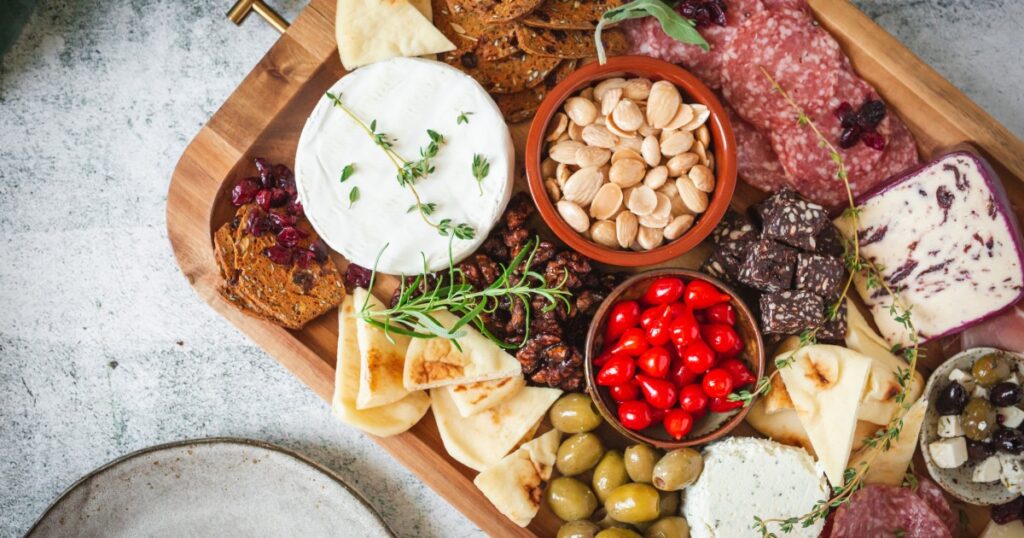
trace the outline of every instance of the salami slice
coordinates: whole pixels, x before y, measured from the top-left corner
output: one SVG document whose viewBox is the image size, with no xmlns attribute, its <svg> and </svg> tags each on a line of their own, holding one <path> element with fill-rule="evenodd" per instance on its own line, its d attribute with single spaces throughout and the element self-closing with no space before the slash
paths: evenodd
<svg viewBox="0 0 1024 538">
<path fill-rule="evenodd" d="M 878 174 L 884 178 L 889 178 L 897 174 L 920 164 L 920 159 L 918 153 L 915 139 L 901 119 L 890 111 L 890 129 L 891 133 L 878 168 Z"/>
<path fill-rule="evenodd" d="M 917 475 L 918 482 L 917 495 L 923 499 L 945 524 L 951 534 L 957 534 L 958 519 L 948 502 L 941 487 L 927 477 L 921 475 Z"/>
<path fill-rule="evenodd" d="M 809 18 L 791 10 L 778 11 L 763 11 L 752 16 L 741 25 L 724 55 L 722 69 L 722 85 L 725 96 L 741 116 L 758 128 L 766 131 L 792 122 L 794 114 L 791 108 L 763 74 L 762 67 L 782 86 L 802 109 L 809 114 L 816 114 L 825 110 L 836 89 L 839 75 L 844 65 L 844 58 L 836 41 Z"/>
<path fill-rule="evenodd" d="M 789 185 L 788 181 L 782 166 L 771 146 L 769 138 L 759 131 L 753 126 L 738 116 L 730 106 L 725 105 L 729 120 L 733 129 L 737 144 L 737 168 L 740 179 L 762 191 L 771 193 L 776 192 Z"/>
<path fill-rule="evenodd" d="M 902 536 L 906 538 L 951 538 L 952 534 L 940 517 L 935 513 L 923 499 L 909 489 L 882 485 L 869 485 L 855 493 L 848 502 L 839 508 L 835 516 L 831 538 L 861 538 L 891 536 Z"/>
</svg>

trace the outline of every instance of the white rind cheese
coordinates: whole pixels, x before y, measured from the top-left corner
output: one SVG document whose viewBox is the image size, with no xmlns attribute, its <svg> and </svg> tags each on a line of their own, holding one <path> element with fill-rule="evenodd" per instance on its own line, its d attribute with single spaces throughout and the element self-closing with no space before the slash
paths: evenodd
<svg viewBox="0 0 1024 538">
<path fill-rule="evenodd" d="M 366 124 L 376 120 L 376 131 L 393 138 L 395 151 L 408 161 L 418 161 L 420 148 L 429 144 L 428 128 L 446 138 L 432 162 L 436 171 L 415 183 L 422 202 L 438 204 L 430 220 L 469 224 L 476 230 L 473 240 L 454 239 L 450 249 L 456 263 L 478 248 L 502 213 L 511 195 L 515 157 L 510 133 L 496 105 L 483 88 L 469 76 L 443 63 L 413 58 L 395 58 L 355 70 L 329 89 Z M 297 150 L 295 171 L 298 193 L 308 219 L 327 244 L 352 262 L 370 268 L 380 253 L 379 271 L 391 274 L 418 274 L 425 271 L 446 269 L 449 261 L 449 239 L 425 223 L 418 211 L 407 211 L 417 202 L 410 191 L 398 184 L 396 167 L 360 126 L 326 97 L 322 97 L 305 124 Z M 472 161 L 477 153 L 490 162 L 489 173 L 479 185 L 472 172 Z M 355 172 L 344 182 L 339 181 L 344 167 L 351 164 Z M 351 188 L 358 187 L 358 200 L 349 204 Z M 457 122 L 462 112 L 468 121 Z"/>
<path fill-rule="evenodd" d="M 801 515 L 811 510 L 818 501 L 826 500 L 829 495 L 828 483 L 822 470 L 805 450 L 758 438 L 732 437 L 708 446 L 704 451 L 704 469 L 698 481 L 684 492 L 683 513 L 689 524 L 692 538 L 756 538 L 761 535 L 752 528 L 755 517 L 783 519 Z M 820 520 L 806 529 L 798 525 L 785 536 L 817 538 L 825 522 Z M 780 533 L 778 528 L 770 526 L 770 531 Z"/>
</svg>

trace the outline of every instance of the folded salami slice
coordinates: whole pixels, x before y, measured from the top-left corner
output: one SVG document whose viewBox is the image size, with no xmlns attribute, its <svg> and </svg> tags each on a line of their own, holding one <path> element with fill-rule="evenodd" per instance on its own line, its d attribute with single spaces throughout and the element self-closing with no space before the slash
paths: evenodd
<svg viewBox="0 0 1024 538">
<path fill-rule="evenodd" d="M 739 178 L 754 187 L 762 191 L 771 193 L 779 191 L 788 185 L 788 181 L 782 166 L 771 146 L 769 137 L 760 132 L 752 125 L 741 118 L 732 107 L 724 104 L 737 141 L 737 167 Z"/>
<path fill-rule="evenodd" d="M 902 536 L 906 538 L 951 538 L 952 534 L 947 526 L 925 500 L 907 488 L 878 485 L 869 485 L 853 494 L 850 500 L 839 508 L 835 515 L 831 538 L 859 538 L 881 536 Z"/>
<path fill-rule="evenodd" d="M 884 179 L 896 175 L 920 164 L 920 160 L 915 139 L 901 119 L 890 111 L 890 135 L 876 173 Z"/>
<path fill-rule="evenodd" d="M 940 518 L 952 534 L 956 534 L 958 525 L 958 518 L 949 504 L 941 487 L 925 476 L 919 474 L 917 475 L 918 484 L 916 494 L 923 499 Z"/>
</svg>

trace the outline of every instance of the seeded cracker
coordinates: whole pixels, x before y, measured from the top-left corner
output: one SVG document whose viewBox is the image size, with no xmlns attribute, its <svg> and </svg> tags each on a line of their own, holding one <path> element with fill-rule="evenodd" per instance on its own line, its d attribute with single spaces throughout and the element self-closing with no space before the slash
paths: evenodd
<svg viewBox="0 0 1024 538">
<path fill-rule="evenodd" d="M 522 20 L 524 24 L 535 27 L 568 30 L 593 30 L 604 12 L 625 4 L 627 0 L 595 0 L 591 1 L 571 0 L 545 0 L 539 7 Z"/>
<path fill-rule="evenodd" d="M 507 123 L 516 123 L 530 120 L 535 113 L 550 88 L 563 80 L 574 70 L 577 63 L 575 60 L 565 60 L 551 73 L 545 78 L 544 83 L 533 88 L 510 94 L 500 94 L 493 96 Z"/>
<path fill-rule="evenodd" d="M 516 28 L 515 35 L 521 49 L 535 55 L 568 59 L 580 59 L 597 56 L 593 32 L 574 30 L 555 30 L 531 27 L 520 25 Z M 625 53 L 629 45 L 626 36 L 621 30 L 612 29 L 602 33 L 602 40 L 608 56 L 613 56 Z"/>
<path fill-rule="evenodd" d="M 796 334 L 807 328 L 813 328 L 824 321 L 825 304 L 821 297 L 806 291 L 788 291 L 762 295 L 760 299 L 761 322 L 764 332 L 778 334 Z"/>
</svg>

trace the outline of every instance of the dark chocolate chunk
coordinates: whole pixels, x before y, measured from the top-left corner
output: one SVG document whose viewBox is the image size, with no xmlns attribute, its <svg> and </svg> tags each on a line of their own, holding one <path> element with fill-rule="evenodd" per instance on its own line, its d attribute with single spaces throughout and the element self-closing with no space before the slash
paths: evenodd
<svg viewBox="0 0 1024 538">
<path fill-rule="evenodd" d="M 816 251 L 816 235 L 830 224 L 827 213 L 822 206 L 802 199 L 776 199 L 764 213 L 763 236 L 807 251 Z"/>
<path fill-rule="evenodd" d="M 795 288 L 812 292 L 827 299 L 832 299 L 837 297 L 844 280 L 845 271 L 843 263 L 836 258 L 815 254 L 799 253 L 798 258 Z"/>
<path fill-rule="evenodd" d="M 738 278 L 740 282 L 765 292 L 776 292 L 791 289 L 797 260 L 797 251 L 791 248 L 767 239 L 763 239 L 753 245 L 740 270 Z"/>
<path fill-rule="evenodd" d="M 800 290 L 789 290 L 776 293 L 763 294 L 760 299 L 761 321 L 762 329 L 765 333 L 784 334 L 796 334 L 806 329 L 816 327 L 824 321 L 825 315 L 825 304 L 821 297 L 809 292 Z"/>
<path fill-rule="evenodd" d="M 751 245 L 758 240 L 759 231 L 757 227 L 748 217 L 730 209 L 712 233 L 712 239 L 718 248 L 727 252 L 741 261 L 744 259 Z"/>
<path fill-rule="evenodd" d="M 845 252 L 844 241 L 838 229 L 830 223 L 821 230 L 815 239 L 816 245 L 816 252 L 821 254 L 838 258 L 842 258 Z"/>
<path fill-rule="evenodd" d="M 826 304 L 826 319 L 816 333 L 817 340 L 828 343 L 844 343 L 847 331 L 847 308 L 845 299 L 841 304 L 833 319 L 827 319 L 827 315 L 828 309 L 832 307 L 834 303 Z"/>
<path fill-rule="evenodd" d="M 703 272 L 726 283 L 734 285 L 739 283 L 739 274 L 742 263 L 741 259 L 724 250 L 716 250 L 705 261 L 699 269 Z"/>
</svg>

